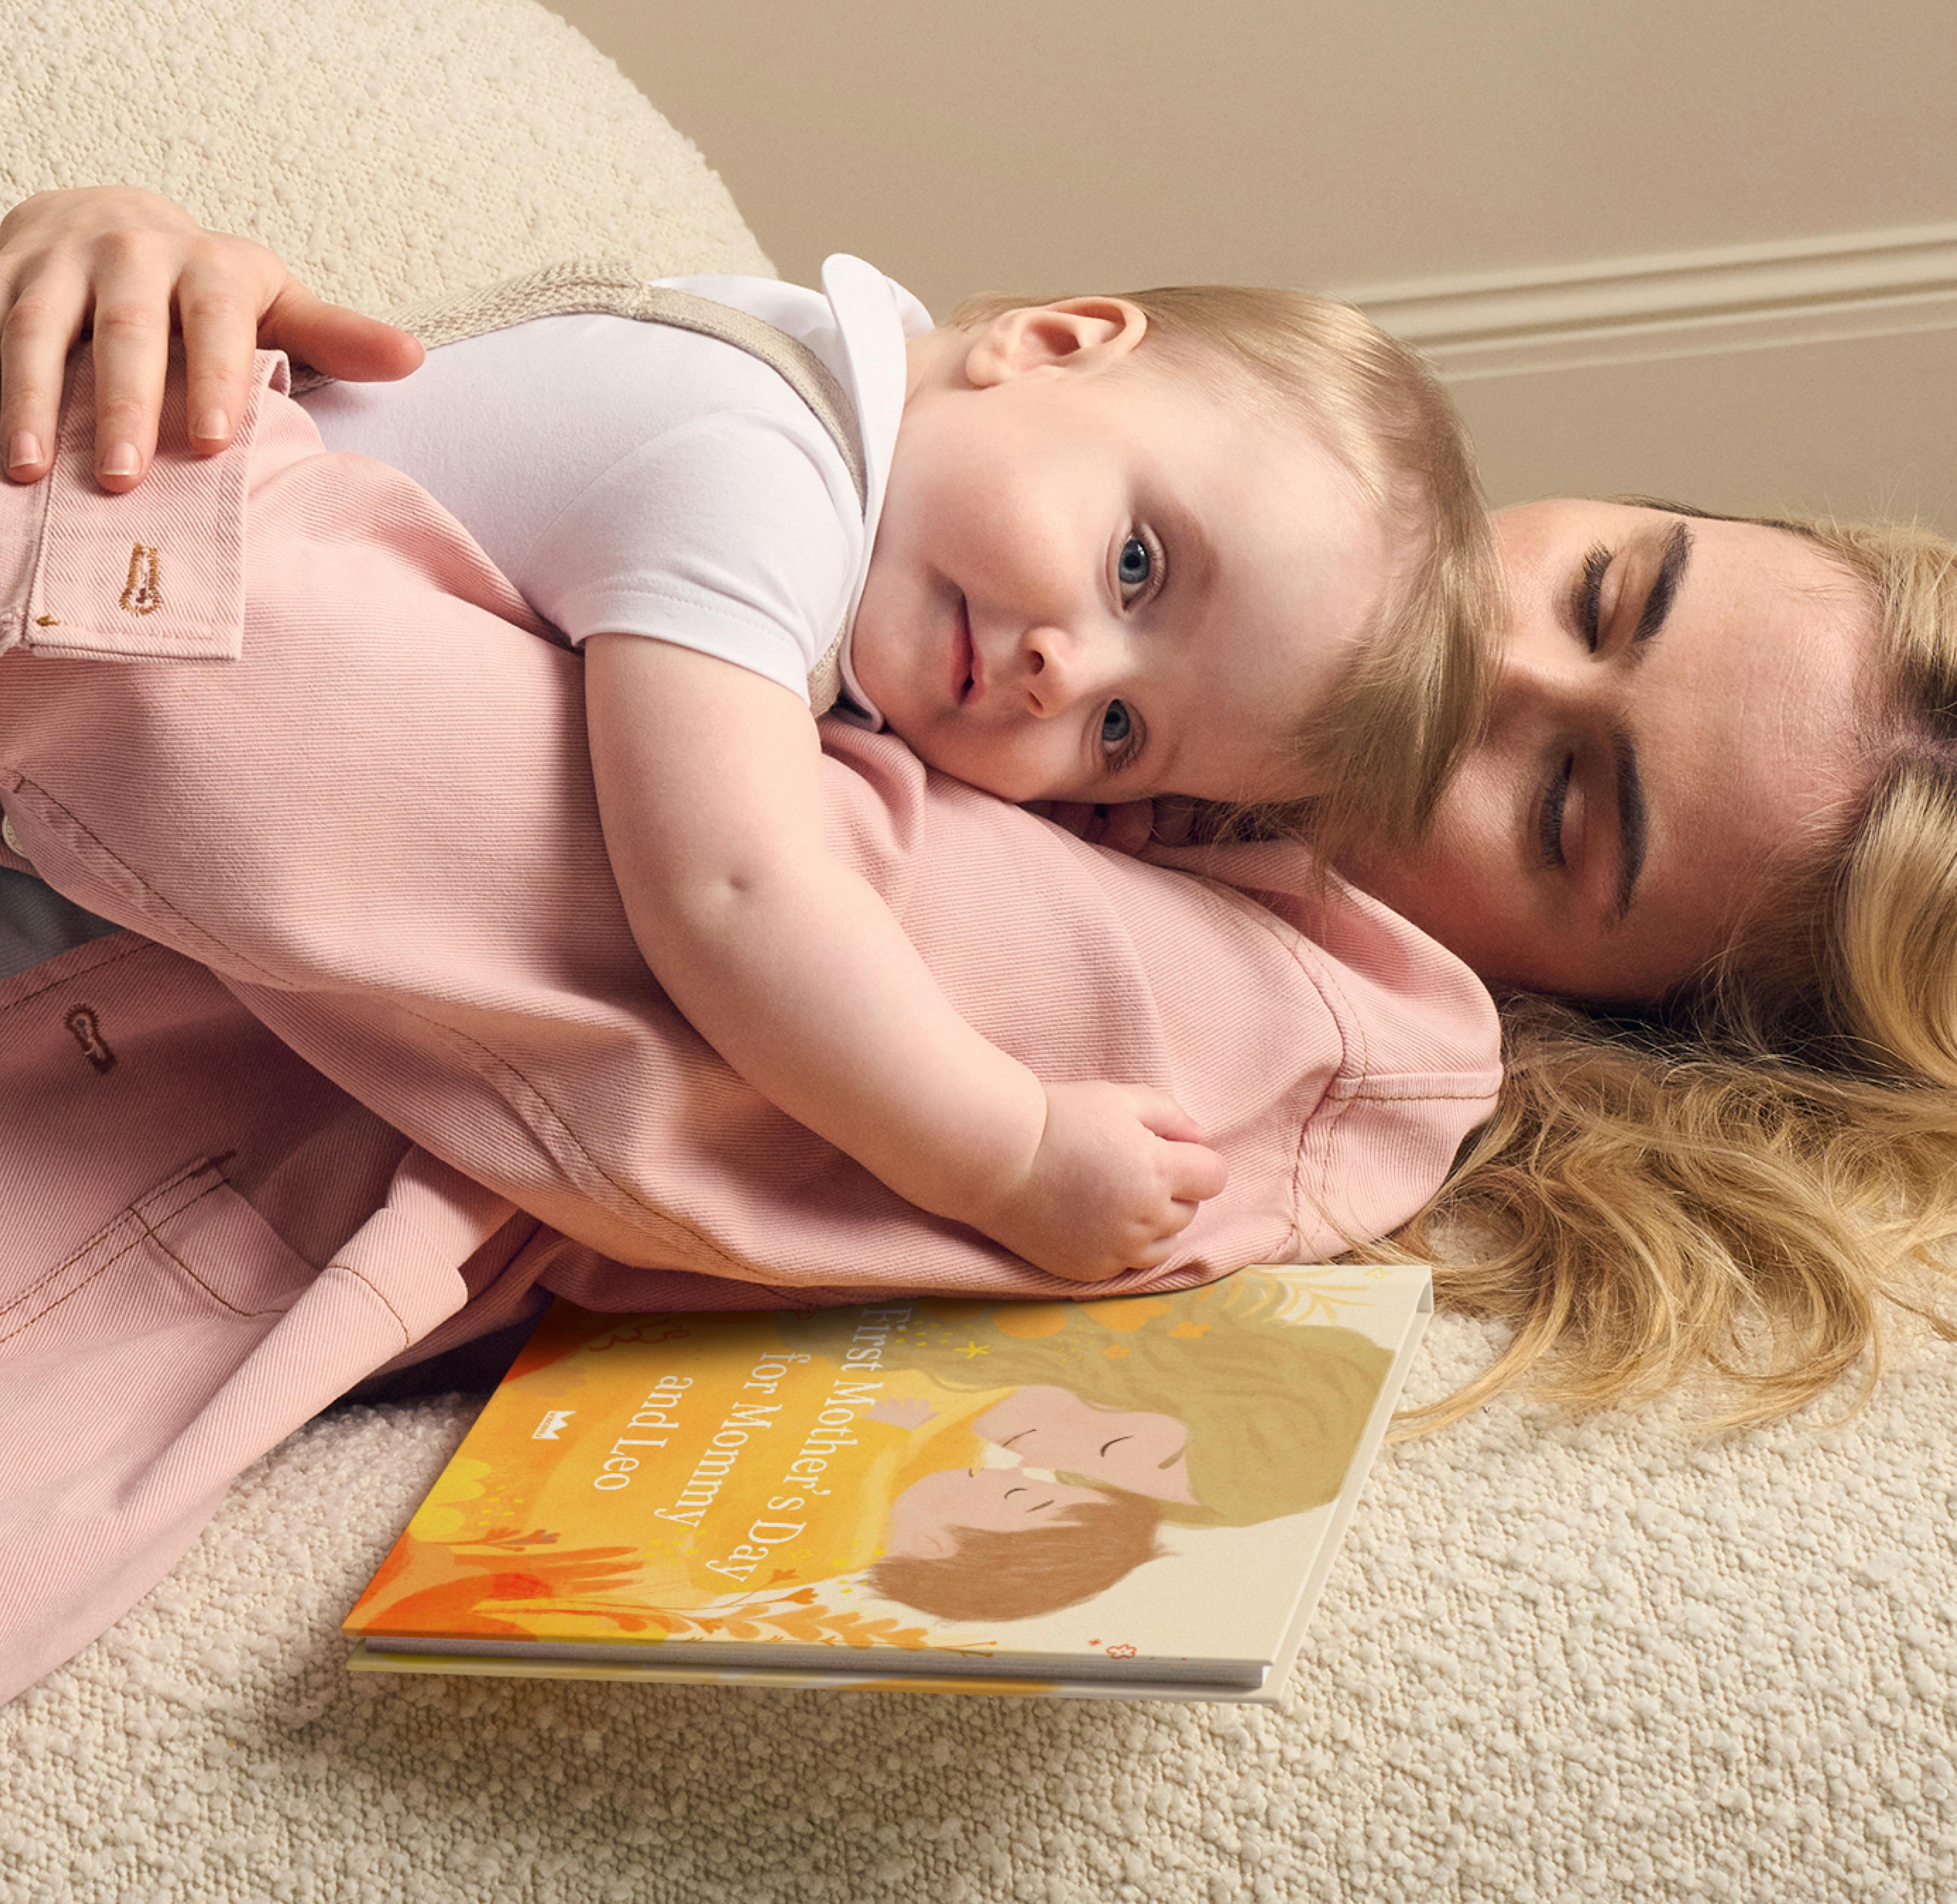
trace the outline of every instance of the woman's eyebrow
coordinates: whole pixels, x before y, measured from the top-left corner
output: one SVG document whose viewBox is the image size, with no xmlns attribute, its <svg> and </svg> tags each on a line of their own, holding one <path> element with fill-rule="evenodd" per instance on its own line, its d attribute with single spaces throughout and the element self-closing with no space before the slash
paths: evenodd
<svg viewBox="0 0 1957 1904">
<path fill-rule="evenodd" d="M 1620 865 L 1615 908 L 1615 919 L 1620 922 L 1630 910 L 1646 860 L 1648 843 L 1647 814 L 1635 744 L 1629 731 L 1618 727 L 1612 735 Z"/>
<path fill-rule="evenodd" d="M 1627 729 L 1618 726 L 1611 735 L 1620 864 L 1614 917 L 1620 923 L 1629 912 L 1646 861 L 1648 847 L 1648 816 L 1635 742 Z M 1669 615 L 1690 558 L 1694 542 L 1687 523 L 1677 520 L 1667 538 L 1658 569 L 1648 591 L 1629 646 L 1633 651 L 1658 635 Z"/>
<path fill-rule="evenodd" d="M 1649 641 L 1660 631 L 1671 609 L 1678 588 L 1687 571 L 1693 550 L 1693 539 L 1687 523 L 1680 519 L 1674 525 L 1667 539 L 1657 572 L 1648 591 L 1631 639 L 1633 645 Z"/>
</svg>

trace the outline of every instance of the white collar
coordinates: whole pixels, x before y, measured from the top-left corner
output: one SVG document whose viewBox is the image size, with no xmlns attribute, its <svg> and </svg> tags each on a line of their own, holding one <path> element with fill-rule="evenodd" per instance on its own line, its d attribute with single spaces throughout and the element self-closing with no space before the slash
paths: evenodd
<svg viewBox="0 0 1957 1904">
<path fill-rule="evenodd" d="M 928 312 L 916 298 L 866 262 L 849 254 L 836 254 L 824 261 L 821 283 L 841 340 L 845 378 L 858 419 L 865 470 L 865 552 L 847 606 L 845 628 L 852 628 L 874 546 L 908 385 L 906 339 L 928 334 L 934 327 Z M 841 654 L 841 671 L 846 693 L 863 715 L 858 724 L 879 729 L 884 724 L 851 668 L 849 639 L 846 633 Z M 852 718 L 850 709 L 838 707 L 843 719 Z"/>
</svg>

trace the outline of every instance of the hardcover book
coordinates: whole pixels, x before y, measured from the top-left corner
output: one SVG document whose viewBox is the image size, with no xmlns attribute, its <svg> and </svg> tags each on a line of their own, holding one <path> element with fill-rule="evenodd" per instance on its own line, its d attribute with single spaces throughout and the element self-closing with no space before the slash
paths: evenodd
<svg viewBox="0 0 1957 1904">
<path fill-rule="evenodd" d="M 1248 1269 L 1217 1283 L 1164 1295 L 1039 1305 L 900 1298 L 858 1308 L 782 1314 L 602 1315 L 559 1301 L 548 1313 L 346 1621 L 358 1670 L 662 1679 L 778 1686 L 1275 1701 L 1374 1456 L 1431 1305 L 1425 1268 L 1325 1265 Z"/>
</svg>

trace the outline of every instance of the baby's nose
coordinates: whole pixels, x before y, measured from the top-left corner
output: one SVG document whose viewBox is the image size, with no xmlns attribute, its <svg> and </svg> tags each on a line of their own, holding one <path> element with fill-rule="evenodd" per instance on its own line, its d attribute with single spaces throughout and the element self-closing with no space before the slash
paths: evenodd
<svg viewBox="0 0 1957 1904">
<path fill-rule="evenodd" d="M 1043 625 L 1029 628 L 1024 645 L 1026 691 L 1032 710 L 1044 717 L 1052 718 L 1105 691 L 1112 656 L 1108 644 L 1055 626 Z"/>
</svg>

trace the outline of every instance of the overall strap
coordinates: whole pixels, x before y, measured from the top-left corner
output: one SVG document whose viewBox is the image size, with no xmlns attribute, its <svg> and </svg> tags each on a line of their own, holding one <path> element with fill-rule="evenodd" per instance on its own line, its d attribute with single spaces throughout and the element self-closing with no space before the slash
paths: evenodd
<svg viewBox="0 0 1957 1904">
<path fill-rule="evenodd" d="M 821 359 L 801 341 L 748 312 L 686 292 L 646 283 L 628 264 L 609 261 L 571 260 L 545 266 L 482 288 L 397 312 L 390 319 L 430 349 L 501 331 L 539 318 L 591 313 L 661 323 L 707 336 L 748 353 L 779 374 L 822 425 L 846 463 L 861 505 L 867 502 L 867 479 L 860 434 L 850 397 Z M 820 715 L 834 703 L 839 691 L 843 630 L 839 630 L 808 678 L 812 710 Z M 333 380 L 317 372 L 295 365 L 291 389 L 301 394 Z"/>
</svg>

